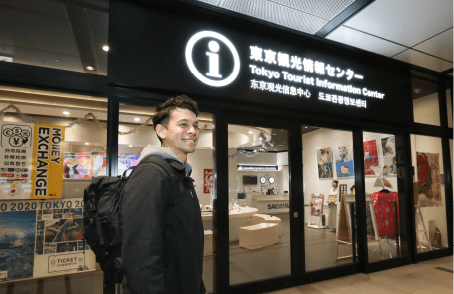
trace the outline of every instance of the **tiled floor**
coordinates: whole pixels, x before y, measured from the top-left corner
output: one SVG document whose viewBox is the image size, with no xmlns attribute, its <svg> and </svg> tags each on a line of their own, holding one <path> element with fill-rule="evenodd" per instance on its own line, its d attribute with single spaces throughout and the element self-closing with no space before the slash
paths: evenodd
<svg viewBox="0 0 454 294">
<path fill-rule="evenodd" d="M 268 294 L 292 294 L 335 293 L 347 293 L 351 294 L 362 293 L 372 294 L 403 293 L 421 294 L 428 293 L 432 294 L 437 293 L 453 293 L 453 273 L 443 270 L 437 269 L 437 267 L 453 271 L 453 256 L 447 257 L 433 260 L 369 274 L 359 274 L 315 283 L 272 292 L 268 292 Z"/>
</svg>

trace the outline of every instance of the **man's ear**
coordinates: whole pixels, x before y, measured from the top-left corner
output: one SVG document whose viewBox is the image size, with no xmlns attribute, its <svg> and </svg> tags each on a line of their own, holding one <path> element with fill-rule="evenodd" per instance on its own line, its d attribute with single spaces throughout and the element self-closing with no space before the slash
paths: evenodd
<svg viewBox="0 0 454 294">
<path fill-rule="evenodd" d="M 163 140 L 165 139 L 167 131 L 166 127 L 160 124 L 159 123 L 156 127 L 156 132 L 159 137 Z"/>
</svg>

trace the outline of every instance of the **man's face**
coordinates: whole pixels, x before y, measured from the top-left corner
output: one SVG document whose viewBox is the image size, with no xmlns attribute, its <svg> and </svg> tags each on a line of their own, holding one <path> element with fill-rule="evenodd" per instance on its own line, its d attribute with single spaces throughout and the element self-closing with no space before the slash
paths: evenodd
<svg viewBox="0 0 454 294">
<path fill-rule="evenodd" d="M 196 116 L 192 111 L 185 109 L 178 109 L 171 111 L 168 126 L 162 128 L 161 137 L 163 140 L 163 147 L 169 148 L 177 157 L 181 158 L 182 155 L 185 159 L 187 154 L 195 151 L 199 137 L 198 122 Z"/>
<path fill-rule="evenodd" d="M 332 187 L 336 187 L 336 184 L 333 180 L 332 185 Z"/>
</svg>

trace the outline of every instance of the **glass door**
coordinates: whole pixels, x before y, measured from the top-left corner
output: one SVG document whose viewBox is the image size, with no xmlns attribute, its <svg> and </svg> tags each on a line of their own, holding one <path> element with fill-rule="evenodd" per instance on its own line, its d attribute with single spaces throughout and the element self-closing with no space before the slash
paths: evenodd
<svg viewBox="0 0 454 294">
<path fill-rule="evenodd" d="M 348 131 L 307 126 L 301 126 L 302 156 L 304 203 L 304 234 L 305 264 L 306 272 L 309 272 L 354 263 L 357 259 L 354 258 L 356 246 L 355 221 L 355 180 L 353 154 L 353 141 L 352 132 Z"/>
<path fill-rule="evenodd" d="M 268 128 L 246 125 L 239 125 L 229 124 L 228 129 L 229 204 L 229 271 L 230 285 L 234 285 L 291 275 L 290 227 L 290 203 L 288 145 L 288 130 Z"/>
</svg>

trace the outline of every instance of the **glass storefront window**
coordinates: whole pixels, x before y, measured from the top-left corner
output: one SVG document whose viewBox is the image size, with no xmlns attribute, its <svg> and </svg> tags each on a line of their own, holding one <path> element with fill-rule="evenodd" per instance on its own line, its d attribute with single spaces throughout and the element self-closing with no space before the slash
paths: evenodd
<svg viewBox="0 0 454 294">
<path fill-rule="evenodd" d="M 412 78 L 412 94 L 413 102 L 414 122 L 433 125 L 440 126 L 439 100 L 438 93 L 438 88 L 437 84 L 420 79 Z"/>
<path fill-rule="evenodd" d="M 452 90 L 451 88 L 447 88 L 446 91 L 446 100 L 448 119 L 448 127 L 452 128 L 453 126 L 453 114 L 452 95 Z"/>
<path fill-rule="evenodd" d="M 353 147 L 352 132 L 332 129 L 316 128 L 308 126 L 302 126 L 303 162 L 303 176 L 305 227 L 304 225 L 306 271 L 312 271 L 351 263 L 354 261 L 353 256 L 354 236 L 355 210 Z"/>
<path fill-rule="evenodd" d="M 402 136 L 379 133 L 363 132 L 363 142 L 366 200 L 366 213 L 367 229 L 368 251 L 369 262 L 374 262 L 408 255 L 408 241 L 401 236 L 407 236 L 405 224 L 406 215 L 405 204 L 408 200 L 408 196 L 404 189 L 405 168 L 404 159 L 404 149 Z"/>
<path fill-rule="evenodd" d="M 451 169 L 451 176 L 453 172 L 454 171 L 453 168 L 453 160 L 454 162 L 453 153 L 453 139 L 450 139 L 449 141 L 450 147 Z M 454 190 L 454 181 L 452 181 L 452 178 L 451 180 L 453 187 L 453 192 Z"/>
<path fill-rule="evenodd" d="M 77 72 L 107 75 L 107 48 L 108 34 L 109 2 L 100 0 L 86 1 L 66 1 L 32 0 L 17 1 L 13 0 L 3 0 L 0 12 L 0 62 L 10 62 Z"/>
<path fill-rule="evenodd" d="M 209 293 L 214 291 L 213 282 L 214 277 L 213 262 L 214 257 L 213 246 L 213 199 L 215 191 L 213 171 L 214 169 L 214 157 L 213 138 L 214 122 L 212 114 L 201 112 L 198 116 L 200 131 L 199 140 L 195 152 L 188 154 L 187 162 L 192 165 L 192 171 L 191 176 L 194 180 L 195 190 L 199 201 L 204 229 L 204 256 L 203 279 L 207 292 Z M 151 118 L 156 112 L 156 107 L 147 107 L 131 105 L 120 105 L 118 147 L 118 175 L 122 175 L 129 167 L 137 165 L 138 159 L 146 146 L 160 147 L 161 144 L 154 130 Z"/>
<path fill-rule="evenodd" d="M 94 176 L 105 175 L 105 161 L 98 162 L 98 155 L 106 152 L 107 99 L 103 98 L 0 86 L 1 129 L 0 160 L 0 225 L 2 233 L 0 239 L 0 281 L 12 281 L 7 290 L 7 283 L 0 283 L 0 292 L 12 289 L 16 292 L 34 293 L 38 290 L 47 293 L 65 292 L 65 288 L 72 288 L 73 293 L 99 293 L 103 283 L 103 274 L 98 270 L 94 255 L 82 238 L 84 232 L 83 217 L 83 192 Z M 72 257 L 64 262 L 61 256 Z M 88 287 L 78 287 L 81 283 Z"/>
<path fill-rule="evenodd" d="M 262 128 L 250 126 L 234 125 L 228 125 L 229 169 L 229 238 L 230 284 L 233 285 L 287 275 L 291 274 L 290 251 L 290 211 L 288 157 L 287 147 L 288 137 L 288 130 L 283 130 Z M 266 146 L 270 141 L 274 141 L 274 147 Z"/>
<path fill-rule="evenodd" d="M 414 187 L 416 226 L 417 253 L 431 251 L 448 247 L 448 238 L 446 212 L 445 189 L 443 177 L 444 170 L 441 138 L 417 135 L 411 135 L 412 157 L 412 163 L 414 170 L 414 174 L 413 183 Z"/>
</svg>

